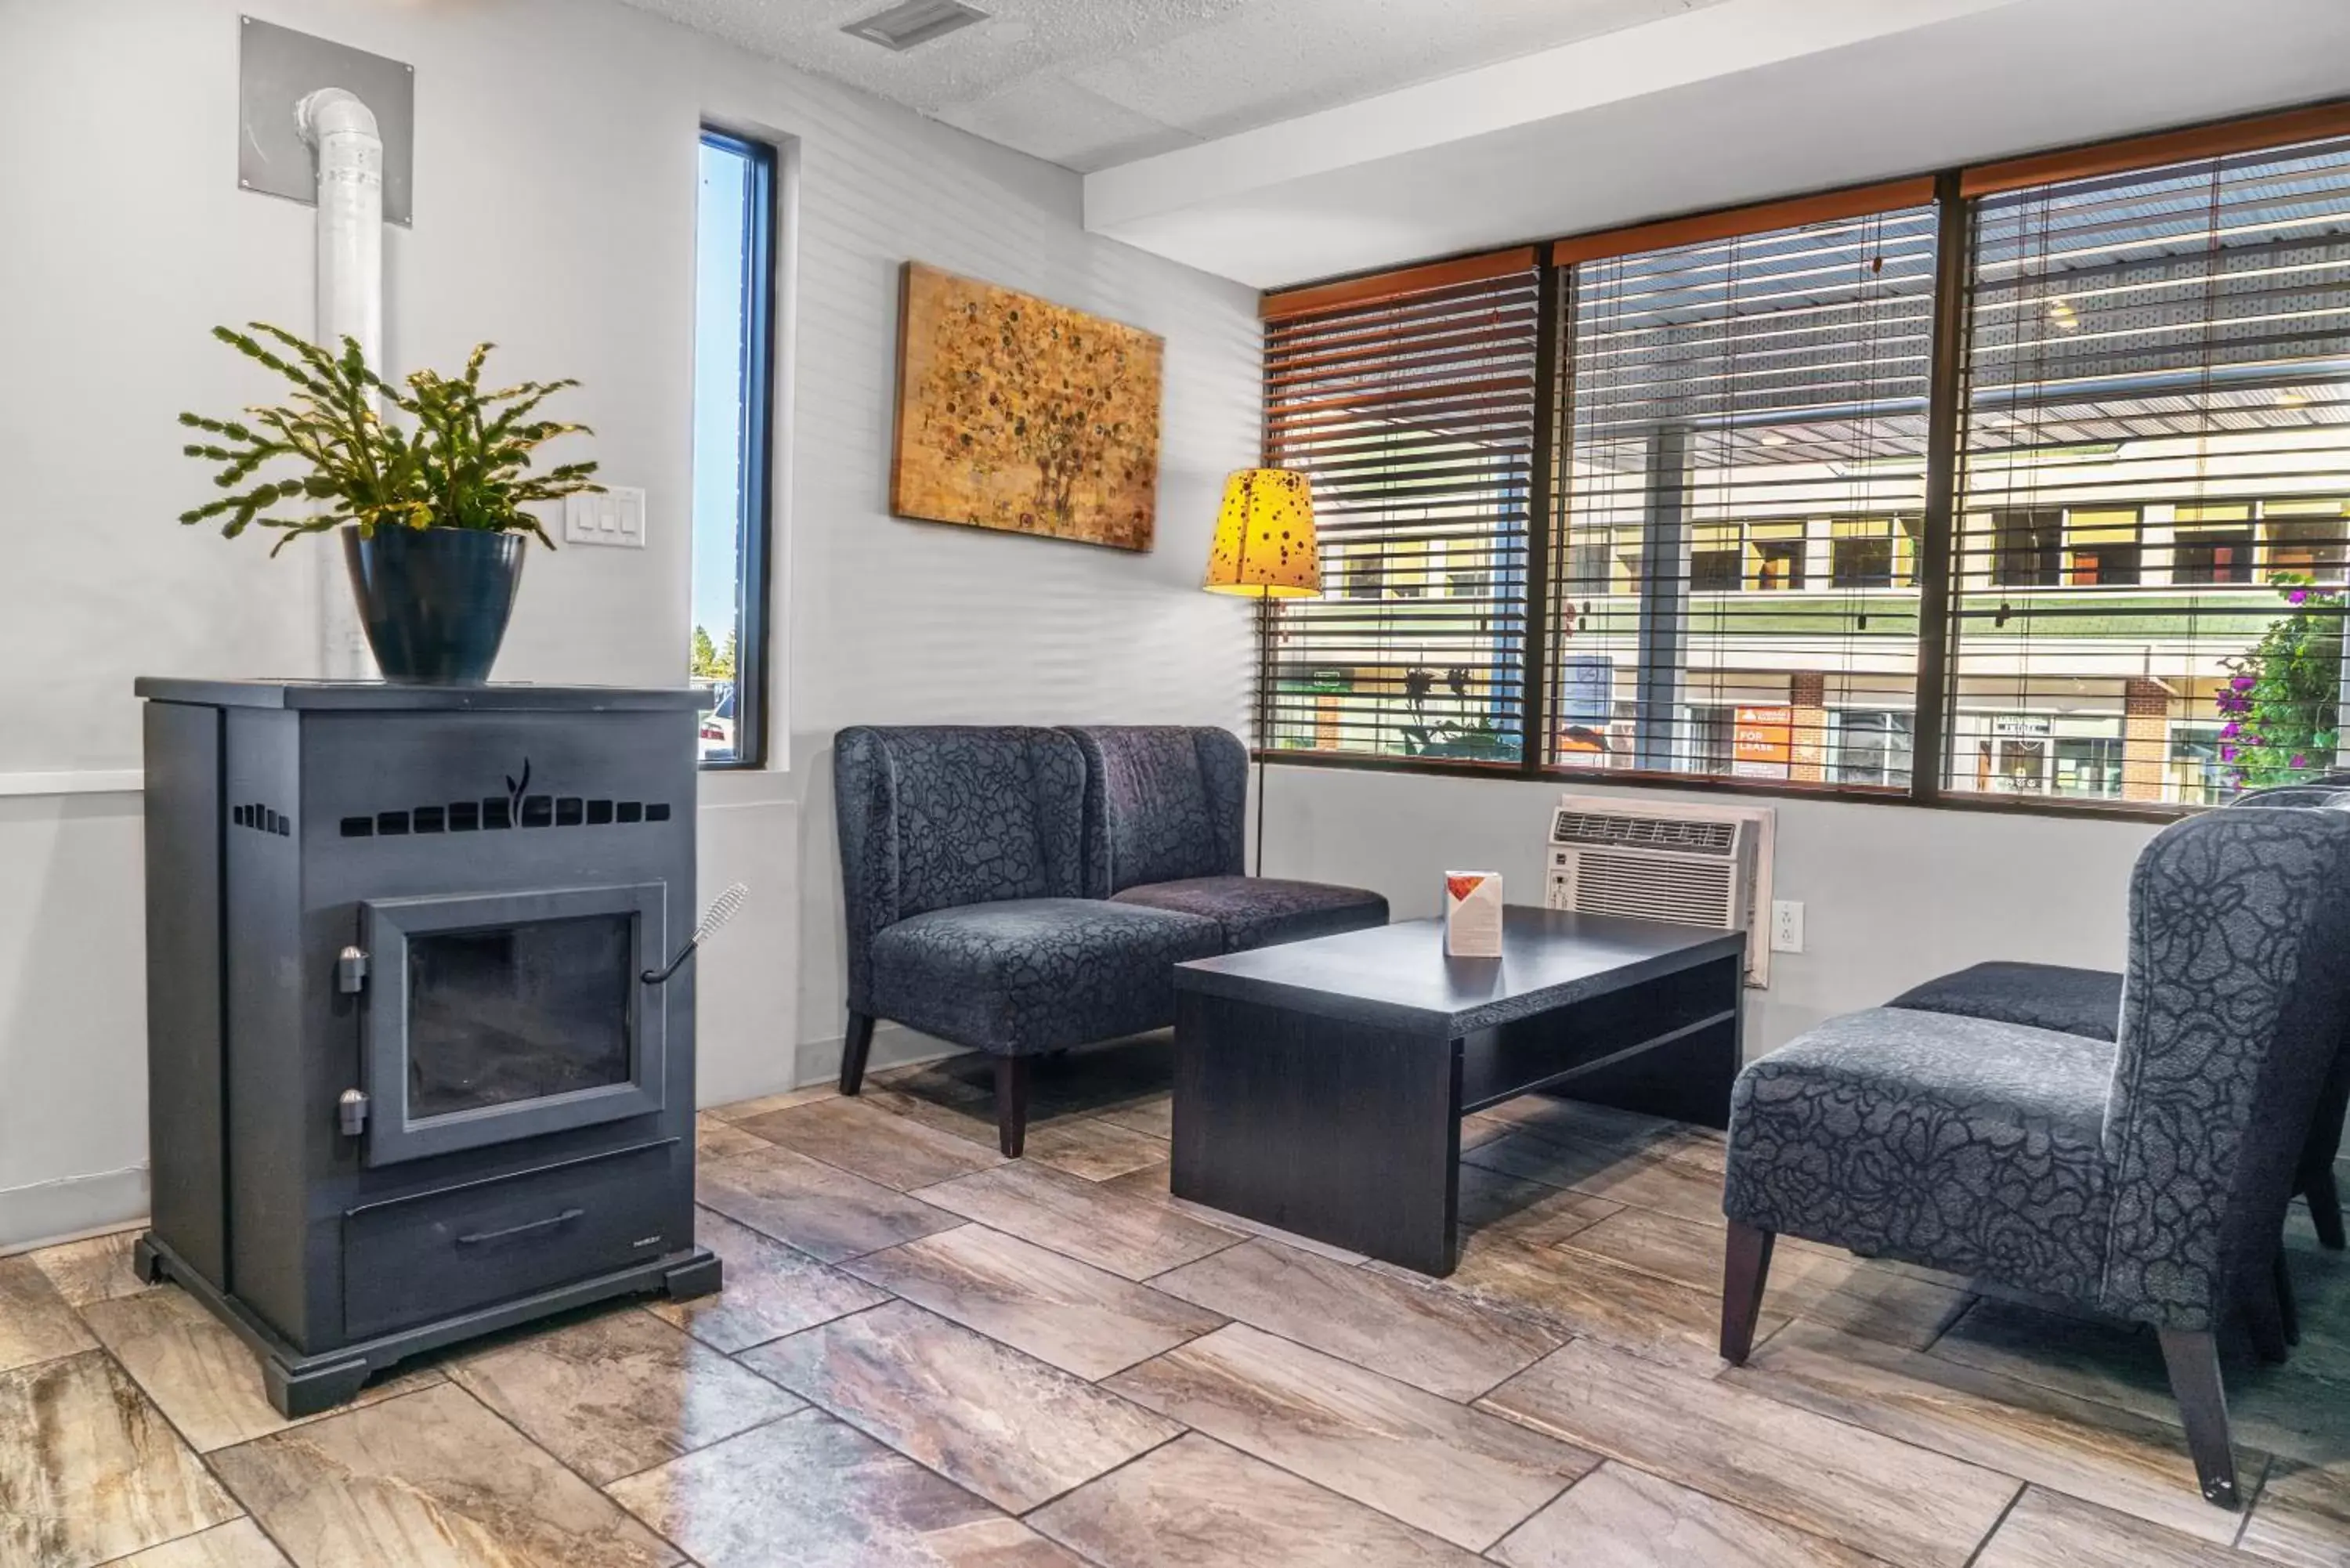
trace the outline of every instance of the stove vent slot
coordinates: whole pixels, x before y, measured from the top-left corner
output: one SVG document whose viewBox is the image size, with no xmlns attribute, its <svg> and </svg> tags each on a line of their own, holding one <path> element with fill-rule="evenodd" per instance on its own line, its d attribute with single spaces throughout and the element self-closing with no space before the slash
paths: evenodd
<svg viewBox="0 0 2350 1568">
<path fill-rule="evenodd" d="M 257 803 L 232 806 L 232 822 L 234 826 L 249 828 L 278 836 L 290 836 L 291 819 L 272 808 Z"/>
<path fill-rule="evenodd" d="M 537 828 L 664 823 L 672 819 L 669 803 L 533 794 L 520 800 L 518 823 L 514 801 L 503 795 L 363 815 L 343 816 L 339 821 L 340 836 L 353 838 L 504 830 L 515 827 Z M 290 836 L 291 819 L 261 805 L 241 805 L 232 809 L 234 824 L 282 836 Z"/>
</svg>

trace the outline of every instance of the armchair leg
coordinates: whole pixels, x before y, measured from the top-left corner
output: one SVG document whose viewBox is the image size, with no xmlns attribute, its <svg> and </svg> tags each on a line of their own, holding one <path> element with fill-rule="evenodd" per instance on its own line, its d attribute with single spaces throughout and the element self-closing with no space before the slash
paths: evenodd
<svg viewBox="0 0 2350 1568">
<path fill-rule="evenodd" d="M 2345 1226 L 2340 1198 L 2331 1161 L 2318 1165 L 2310 1171 L 2303 1186 L 2313 1223 L 2322 1245 L 2332 1251 L 2344 1251 L 2345 1246 Z"/>
<path fill-rule="evenodd" d="M 838 1086 L 841 1095 L 854 1096 L 859 1093 L 869 1053 L 875 1021 L 872 1015 L 851 1011 L 848 1014 L 847 1033 L 845 1037 Z"/>
<path fill-rule="evenodd" d="M 2281 1245 L 2274 1253 L 2273 1277 L 2280 1324 L 2284 1340 L 2290 1345 L 2298 1345 L 2301 1337 L 2297 1306 L 2287 1256 Z"/>
<path fill-rule="evenodd" d="M 1721 1317 L 1721 1355 L 1733 1365 L 1743 1365 L 1751 1350 L 1768 1272 L 1774 1240 L 1774 1234 L 1731 1220 L 1728 1225 Z"/>
<path fill-rule="evenodd" d="M 2179 1406 L 2203 1497 L 2212 1504 L 2232 1511 L 2241 1507 L 2216 1341 L 2211 1332 L 2163 1330 L 2158 1336 L 2174 1393 Z"/>
<path fill-rule="evenodd" d="M 1018 1055 L 1004 1055 L 994 1058 L 995 1093 L 1000 1149 L 1006 1158 L 1018 1158 L 1023 1155 L 1029 1099 L 1030 1058 Z"/>
<path fill-rule="evenodd" d="M 2255 1287 L 2243 1305 L 2243 1314 L 2256 1356 L 2264 1364 L 2280 1365 L 2287 1360 L 2289 1334 L 2285 1324 L 2283 1293 L 2288 1287 L 2274 1272 L 2263 1287 Z M 2282 1268 L 2282 1251 L 2277 1255 Z"/>
</svg>

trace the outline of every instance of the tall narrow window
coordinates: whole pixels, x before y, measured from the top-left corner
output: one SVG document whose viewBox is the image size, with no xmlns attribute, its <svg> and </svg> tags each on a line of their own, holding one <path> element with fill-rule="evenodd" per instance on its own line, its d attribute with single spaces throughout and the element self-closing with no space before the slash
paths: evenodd
<svg viewBox="0 0 2350 1568">
<path fill-rule="evenodd" d="M 1324 568 L 1324 598 L 1277 601 L 1273 653 L 1262 678 L 1269 682 L 1274 747 L 1454 761 L 1515 762 L 1522 756 L 1527 571 L 1536 390 L 1537 277 L 1531 251 L 1386 279 L 1372 296 L 1324 302 L 1319 289 L 1266 302 L 1266 462 L 1311 474 Z"/>
<path fill-rule="evenodd" d="M 1945 787 L 1960 792 L 2179 805 L 2210 804 L 2248 785 L 2291 781 L 2340 765 L 2345 531 L 2350 519 L 2350 138 L 1985 192 L 1974 207 Z"/>
<path fill-rule="evenodd" d="M 1918 644 L 1917 545 L 1924 504 L 1926 419 L 1938 219 L 1922 189 L 1902 187 L 1885 209 L 1624 254 L 1601 239 L 1560 247 L 1575 263 L 1562 346 L 1569 357 L 1551 537 L 1552 763 L 1567 767 L 1722 775 L 1755 781 L 1889 790 L 1908 784 Z"/>
<path fill-rule="evenodd" d="M 766 611 L 771 341 L 775 162 L 774 149 L 707 129 L 701 140 L 697 231 L 694 359 L 691 676 L 704 697 L 699 721 L 700 760 L 707 767 L 756 767 L 764 761 L 769 634 Z"/>
</svg>

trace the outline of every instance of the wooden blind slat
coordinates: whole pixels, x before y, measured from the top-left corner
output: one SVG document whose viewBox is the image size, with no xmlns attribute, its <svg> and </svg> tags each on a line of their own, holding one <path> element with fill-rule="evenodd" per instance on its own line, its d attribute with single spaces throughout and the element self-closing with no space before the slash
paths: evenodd
<svg viewBox="0 0 2350 1568">
<path fill-rule="evenodd" d="M 1923 205 L 1932 200 L 1932 178 L 1928 176 L 1679 217 L 1552 241 L 1551 261 L 1562 265 L 1740 237 Z"/>
<path fill-rule="evenodd" d="M 1452 285 L 1479 282 L 1530 272 L 1535 262 L 1534 249 L 1531 245 L 1355 278 L 1263 294 L 1259 313 L 1266 322 L 1280 322 L 1323 312 L 1377 304 Z"/>
</svg>

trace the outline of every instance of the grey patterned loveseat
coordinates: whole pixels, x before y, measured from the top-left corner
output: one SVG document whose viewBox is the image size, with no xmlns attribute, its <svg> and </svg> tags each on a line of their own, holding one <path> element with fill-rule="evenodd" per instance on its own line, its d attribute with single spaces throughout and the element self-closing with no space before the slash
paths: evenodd
<svg viewBox="0 0 2350 1568">
<path fill-rule="evenodd" d="M 1885 1007 L 1835 1019 L 1744 1068 L 1733 1090 L 1724 1199 L 1728 1220 L 1721 1351 L 1733 1364 L 1746 1358 L 1776 1233 L 1990 1279 L 2156 1327 L 2205 1497 L 2230 1509 L 2240 1502 L 2213 1333 L 2230 1306 L 2268 1294 L 2294 1170 L 2350 1002 L 2350 813 L 2245 808 L 2210 813 L 2170 826 L 2143 851 L 2132 876 L 2127 979 L 2116 1044 L 1978 1017 Z"/>
<path fill-rule="evenodd" d="M 839 1085 L 845 1095 L 859 1092 L 876 1019 L 886 1018 L 993 1057 L 1000 1144 L 1008 1158 L 1024 1150 L 1029 1062 L 1035 1055 L 1164 1026 L 1173 1018 L 1172 965 L 1192 958 L 1387 920 L 1387 904 L 1375 894 L 1239 877 L 1246 758 L 1223 731 L 858 726 L 837 732 L 833 767 L 847 924 L 848 1015 Z"/>
<path fill-rule="evenodd" d="M 1994 961 L 1937 977 L 1898 995 L 1887 1005 L 2021 1023 L 2111 1043 L 2116 1038 L 2125 981 L 2122 973 L 2025 961 Z M 2334 1171 L 2346 1119 L 2350 1119 L 2350 1036 L 2345 1036 L 2334 1057 L 2297 1168 L 2293 1188 L 2303 1198 L 2322 1245 L 2338 1251 L 2345 1247 L 2344 1220 Z M 2318 782 L 2250 791 L 2230 804 L 2233 807 L 2350 810 L 2350 774 L 2328 774 Z M 2263 1318 L 2255 1323 L 2264 1356 L 2282 1360 L 2284 1324 Z M 2287 1288 L 2280 1304 L 2289 1314 L 2293 1303 Z"/>
</svg>

